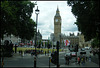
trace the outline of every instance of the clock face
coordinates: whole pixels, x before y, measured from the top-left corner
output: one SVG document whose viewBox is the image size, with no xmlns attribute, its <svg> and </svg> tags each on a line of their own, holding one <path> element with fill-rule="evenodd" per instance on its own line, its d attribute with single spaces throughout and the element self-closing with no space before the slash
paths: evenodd
<svg viewBox="0 0 100 68">
<path fill-rule="evenodd" d="M 58 22 L 58 19 L 54 20 L 57 22 Z"/>
</svg>

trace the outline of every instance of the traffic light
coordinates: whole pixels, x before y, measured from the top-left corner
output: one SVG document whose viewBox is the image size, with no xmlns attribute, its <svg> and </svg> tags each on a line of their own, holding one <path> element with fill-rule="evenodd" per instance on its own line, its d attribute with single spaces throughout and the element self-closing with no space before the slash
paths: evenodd
<svg viewBox="0 0 100 68">
<path fill-rule="evenodd" d="M 51 62 L 56 65 L 57 63 L 57 52 L 56 51 L 52 53 L 51 54 Z"/>
</svg>

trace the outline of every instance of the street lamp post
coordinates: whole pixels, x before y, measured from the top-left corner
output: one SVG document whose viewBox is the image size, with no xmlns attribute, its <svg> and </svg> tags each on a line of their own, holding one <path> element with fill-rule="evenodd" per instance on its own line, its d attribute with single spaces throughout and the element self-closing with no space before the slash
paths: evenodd
<svg viewBox="0 0 100 68">
<path fill-rule="evenodd" d="M 60 48 L 61 46 L 61 33 L 60 35 Z"/>
<path fill-rule="evenodd" d="M 37 29 L 38 17 L 39 12 L 38 7 L 38 5 L 36 11 L 35 9 L 36 19 L 36 30 L 35 43 L 35 51 L 34 64 L 34 68 L 36 68 L 36 48 L 37 42 L 36 44 L 37 38 Z"/>
</svg>

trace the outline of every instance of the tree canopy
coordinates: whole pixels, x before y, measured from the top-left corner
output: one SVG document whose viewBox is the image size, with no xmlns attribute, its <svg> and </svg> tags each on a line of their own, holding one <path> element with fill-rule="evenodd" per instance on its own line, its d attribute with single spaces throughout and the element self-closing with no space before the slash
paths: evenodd
<svg viewBox="0 0 100 68">
<path fill-rule="evenodd" d="M 97 33 L 97 29 L 100 27 L 98 27 L 97 23 L 98 24 L 100 25 L 100 22 L 99 11 L 100 13 L 99 8 L 100 8 L 99 5 L 99 0 L 97 1 L 92 0 L 88 1 L 83 1 L 79 0 L 75 1 L 71 0 L 68 0 L 67 3 L 68 5 L 72 7 L 72 12 L 77 20 L 76 20 L 75 24 L 78 26 L 78 30 L 83 33 L 81 34 L 84 34 L 85 38 L 86 41 L 91 40 L 93 38 L 97 37 L 98 36 Z M 99 33 L 100 33 L 100 29 L 99 29 Z"/>
<path fill-rule="evenodd" d="M 1 17 L 0 15 L 1 21 L 1 37 L 3 40 L 3 35 L 6 34 L 11 35 L 12 34 L 19 37 L 23 39 L 28 39 L 28 40 L 32 38 L 34 35 L 34 29 L 35 23 L 31 18 L 32 12 L 33 14 L 34 3 L 32 3 L 29 1 L 1 1 Z"/>
</svg>

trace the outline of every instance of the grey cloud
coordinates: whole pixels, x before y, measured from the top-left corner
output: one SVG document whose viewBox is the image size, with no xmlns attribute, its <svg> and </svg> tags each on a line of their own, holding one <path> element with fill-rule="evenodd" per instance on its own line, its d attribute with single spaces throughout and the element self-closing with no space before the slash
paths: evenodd
<svg viewBox="0 0 100 68">
<path fill-rule="evenodd" d="M 75 31 L 78 31 L 78 28 L 77 27 L 73 27 L 69 28 L 71 27 L 69 27 L 63 28 L 63 31 L 73 31 L 71 32 Z"/>
<path fill-rule="evenodd" d="M 60 13 L 62 20 L 62 28 L 61 28 L 63 33 L 64 35 L 64 33 L 77 31 L 77 29 L 76 25 L 73 25 L 75 21 L 75 19 L 72 13 L 71 12 L 71 8 L 67 6 L 67 5 L 66 1 L 39 1 L 37 2 L 38 6 L 38 7 L 40 11 L 38 18 L 38 30 L 39 28 L 42 32 L 41 31 L 43 38 L 48 38 L 46 37 L 50 36 L 51 33 L 54 32 L 54 17 L 57 9 L 57 5 L 58 5 Z M 35 11 L 32 16 L 32 19 L 37 20 L 35 19 L 36 17 Z"/>
<path fill-rule="evenodd" d="M 38 26 L 43 26 L 45 24 L 41 22 L 40 23 L 39 21 Z"/>
</svg>

